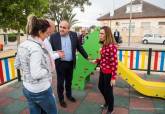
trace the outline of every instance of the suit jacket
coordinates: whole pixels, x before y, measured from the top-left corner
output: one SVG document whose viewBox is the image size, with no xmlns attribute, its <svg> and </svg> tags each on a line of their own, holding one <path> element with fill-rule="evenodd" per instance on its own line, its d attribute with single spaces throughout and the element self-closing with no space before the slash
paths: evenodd
<svg viewBox="0 0 165 114">
<path fill-rule="evenodd" d="M 82 33 L 78 38 L 79 41 L 82 46 L 84 43 L 85 37 Z"/>
<path fill-rule="evenodd" d="M 120 35 L 119 31 L 115 31 L 114 33 L 114 37 L 120 37 Z M 117 35 L 116 36 L 116 34 L 117 34 Z"/>
<path fill-rule="evenodd" d="M 69 34 L 71 42 L 72 50 L 73 65 L 75 68 L 76 62 L 76 50 L 78 50 L 81 54 L 83 57 L 87 59 L 88 57 L 87 53 L 86 52 L 82 46 L 81 45 L 78 39 L 77 34 L 78 33 L 72 32 L 70 30 Z M 53 51 L 62 50 L 61 43 L 61 37 L 59 32 L 56 33 L 55 32 L 52 36 L 51 34 L 50 41 Z M 58 66 L 58 65 L 60 61 L 60 59 L 56 59 L 55 62 L 57 66 Z"/>
</svg>

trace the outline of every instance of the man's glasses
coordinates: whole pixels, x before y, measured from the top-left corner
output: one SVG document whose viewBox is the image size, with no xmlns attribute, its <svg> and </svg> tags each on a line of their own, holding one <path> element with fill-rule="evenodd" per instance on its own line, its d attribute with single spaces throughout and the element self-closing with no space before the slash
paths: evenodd
<svg viewBox="0 0 165 114">
<path fill-rule="evenodd" d="M 60 28 L 67 29 L 67 27 L 61 26 L 60 27 Z"/>
</svg>

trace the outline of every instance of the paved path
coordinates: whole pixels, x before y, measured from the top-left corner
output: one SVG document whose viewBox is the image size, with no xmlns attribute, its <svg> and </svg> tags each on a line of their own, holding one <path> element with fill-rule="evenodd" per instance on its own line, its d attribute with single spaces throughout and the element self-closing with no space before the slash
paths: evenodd
<svg viewBox="0 0 165 114">
<path fill-rule="evenodd" d="M 118 77 L 117 83 L 114 89 L 115 99 L 115 113 L 113 114 L 165 114 L 165 100 L 156 98 L 147 97 L 142 95 L 138 93 L 122 80 Z M 68 108 L 61 108 L 58 103 L 59 114 L 101 114 L 100 109 L 100 104 L 104 103 L 103 99 L 97 88 L 98 78 L 98 71 L 96 71 L 92 76 L 91 74 L 91 79 L 89 83 L 86 86 L 85 90 L 83 91 L 74 90 L 73 92 L 73 96 L 77 99 L 77 103 L 72 103 L 66 100 L 67 104 L 68 104 Z M 0 87 L 0 114 L 29 114 L 29 112 L 27 107 L 27 103 L 22 93 L 22 86 L 21 82 L 19 82 L 15 81 L 14 83 L 7 85 L 3 87 Z M 140 74 L 144 79 L 157 81 L 161 81 L 165 82 L 165 74 L 158 75 L 144 76 L 145 74 L 144 73 L 140 73 Z M 56 78 L 54 78 L 53 81 L 53 89 L 55 93 L 56 97 L 57 96 L 56 89 Z"/>
<path fill-rule="evenodd" d="M 8 51 L 0 52 L 0 58 L 12 56 L 14 56 L 16 52 L 16 50 L 6 50 Z"/>
<path fill-rule="evenodd" d="M 130 43 L 129 47 L 128 44 L 129 43 L 124 43 L 120 44 L 121 49 L 122 48 L 126 48 L 131 49 L 131 48 L 140 49 L 147 49 L 151 48 L 155 50 L 165 50 L 165 45 L 161 44 L 149 44 L 135 43 Z"/>
</svg>

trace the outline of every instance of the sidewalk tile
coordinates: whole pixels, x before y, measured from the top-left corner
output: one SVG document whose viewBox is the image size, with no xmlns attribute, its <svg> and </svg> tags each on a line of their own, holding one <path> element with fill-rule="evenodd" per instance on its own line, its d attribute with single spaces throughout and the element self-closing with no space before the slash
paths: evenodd
<svg viewBox="0 0 165 114">
<path fill-rule="evenodd" d="M 165 114 L 165 101 L 161 99 L 155 98 L 153 100 L 154 106 L 156 110 L 157 114 Z"/>
<path fill-rule="evenodd" d="M 125 81 L 120 78 L 122 77 L 118 77 L 116 81 L 116 87 L 124 88 L 128 88 L 129 86 Z"/>
<path fill-rule="evenodd" d="M 129 91 L 131 92 L 129 93 L 131 98 L 147 98 L 147 96 L 143 95 L 135 90 L 134 88 L 130 87 Z"/>
<path fill-rule="evenodd" d="M 64 111 L 65 112 L 74 113 L 76 110 L 80 105 L 80 101 L 77 100 L 75 103 L 73 103 L 67 100 L 65 100 L 67 104 L 67 108 L 65 108 L 61 107 L 59 103 L 58 104 L 58 109 Z"/>
<path fill-rule="evenodd" d="M 86 98 L 87 92 L 85 90 L 79 91 L 81 90 L 73 90 L 72 93 L 73 96 L 77 99 L 81 101 L 84 100 L 85 96 Z"/>
<path fill-rule="evenodd" d="M 20 101 L 24 101 L 24 102 L 28 100 L 24 97 L 26 96 L 20 96 L 19 99 Z"/>
<path fill-rule="evenodd" d="M 127 108 L 119 107 L 115 107 L 114 109 L 114 113 L 112 114 L 128 114 L 128 109 Z"/>
<path fill-rule="evenodd" d="M 30 114 L 29 110 L 30 109 L 26 108 L 24 110 L 19 113 L 21 114 Z"/>
<path fill-rule="evenodd" d="M 6 97 L 0 97 L 0 107 L 4 107 L 12 103 L 13 101 L 14 103 L 14 100 L 10 98 Z"/>
<path fill-rule="evenodd" d="M 143 99 L 139 98 L 131 98 L 130 101 L 130 108 L 133 109 L 137 109 L 143 111 L 151 112 L 155 112 L 154 106 L 152 100 L 148 99 L 144 99 L 143 97 Z"/>
<path fill-rule="evenodd" d="M 115 106 L 120 107 L 128 108 L 129 106 L 129 98 L 128 97 L 115 95 L 114 98 L 114 100 Z"/>
<path fill-rule="evenodd" d="M 115 87 L 113 91 L 114 91 L 114 95 L 123 96 L 129 97 L 127 96 L 129 96 L 129 92 L 128 88 L 123 88 Z"/>
<path fill-rule="evenodd" d="M 5 107 L 3 111 L 4 111 L 4 114 L 13 114 L 14 111 L 14 114 L 19 114 L 23 109 L 27 107 L 27 103 L 25 102 L 16 101 L 14 102 L 13 103 L 8 105 L 8 106 Z"/>
<path fill-rule="evenodd" d="M 10 92 L 7 96 L 8 96 L 14 99 L 19 99 L 19 97 L 23 96 L 22 89 L 23 88 L 19 88 L 14 91 Z"/>
<path fill-rule="evenodd" d="M 97 103 L 101 104 L 105 102 L 104 101 L 103 97 L 100 93 L 90 92 L 89 92 L 85 99 L 85 101 Z"/>
<path fill-rule="evenodd" d="M 150 112 L 138 110 L 131 110 L 130 109 L 129 114 L 157 114 L 154 112 Z"/>
<path fill-rule="evenodd" d="M 11 84 L 10 86 L 17 89 L 23 87 L 22 81 L 18 82 L 17 80 L 16 83 Z"/>
<path fill-rule="evenodd" d="M 7 86 L 5 87 L 0 89 L 1 93 L 0 91 L 0 97 L 3 96 L 4 96 L 11 92 L 15 90 L 13 87 Z"/>
<path fill-rule="evenodd" d="M 101 111 L 100 104 L 92 103 L 94 102 L 83 101 L 83 104 L 82 102 L 79 108 L 78 108 L 74 114 L 101 114 Z"/>
<path fill-rule="evenodd" d="M 64 112 L 63 110 L 59 110 L 58 113 L 59 114 L 72 114 L 74 113 Z"/>
</svg>

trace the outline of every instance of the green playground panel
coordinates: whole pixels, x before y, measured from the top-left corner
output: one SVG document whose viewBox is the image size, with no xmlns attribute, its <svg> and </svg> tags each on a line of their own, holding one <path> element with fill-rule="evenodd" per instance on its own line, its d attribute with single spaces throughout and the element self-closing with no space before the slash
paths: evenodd
<svg viewBox="0 0 165 114">
<path fill-rule="evenodd" d="M 75 89 L 82 90 L 84 89 L 87 82 L 90 81 L 90 75 L 94 70 L 96 67 L 96 65 L 95 64 L 91 64 L 90 62 L 83 58 L 81 54 L 79 53 L 78 52 L 76 59 L 77 59 L 76 68 L 75 67 L 73 75 L 72 88 Z M 88 54 L 90 58 L 95 59 L 99 57 L 99 53 L 98 51 L 100 47 L 101 46 L 98 46 L 99 39 L 98 38 L 99 33 L 99 29 L 96 29 L 95 31 L 88 35 L 88 39 L 85 40 L 85 44 L 83 46 L 86 51 Z"/>
</svg>

